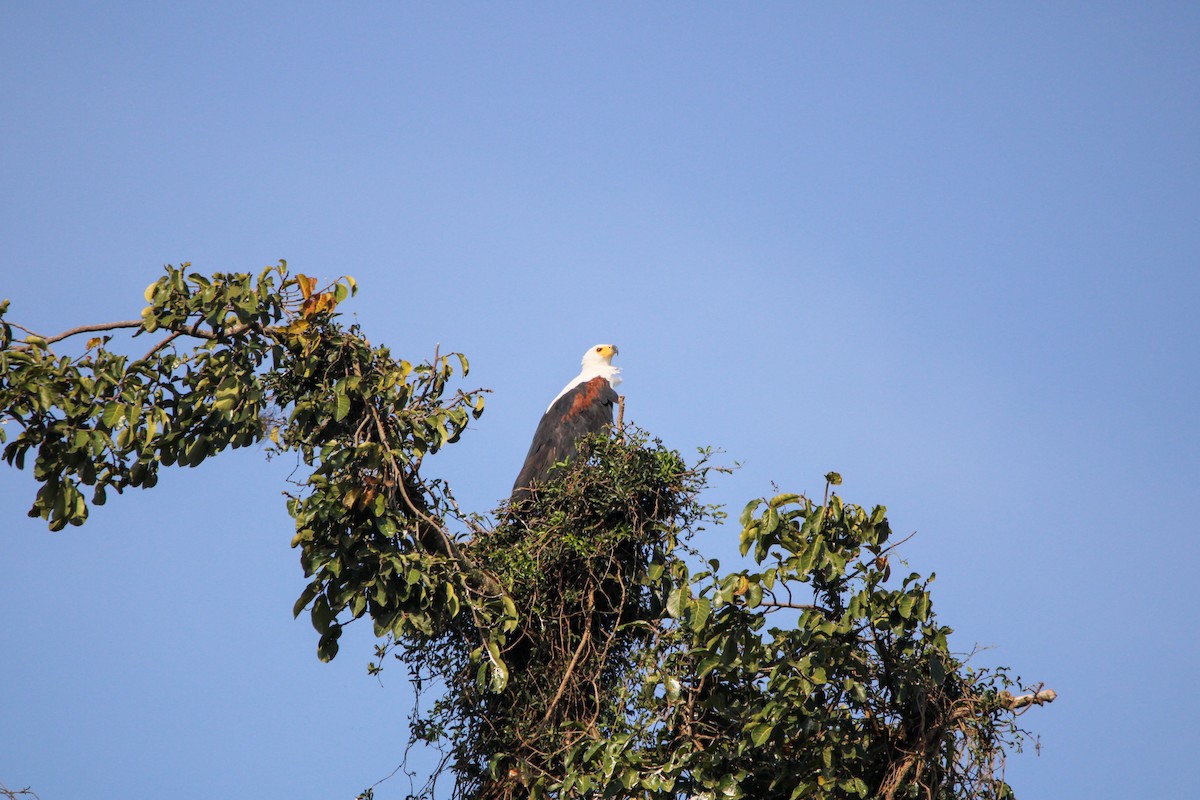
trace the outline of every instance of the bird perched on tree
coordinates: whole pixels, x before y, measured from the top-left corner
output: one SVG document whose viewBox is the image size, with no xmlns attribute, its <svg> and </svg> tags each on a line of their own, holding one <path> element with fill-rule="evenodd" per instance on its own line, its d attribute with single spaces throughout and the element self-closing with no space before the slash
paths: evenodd
<svg viewBox="0 0 1200 800">
<path fill-rule="evenodd" d="M 530 487 L 545 480 L 556 463 L 574 458 L 578 442 L 585 435 L 600 431 L 613 423 L 613 408 L 618 399 L 614 387 L 621 382 L 620 369 L 610 363 L 619 350 L 615 345 L 601 344 L 592 347 L 583 355 L 581 372 L 556 396 L 539 422 L 523 466 L 514 484 L 511 502 L 517 502 L 529 498 Z"/>
</svg>

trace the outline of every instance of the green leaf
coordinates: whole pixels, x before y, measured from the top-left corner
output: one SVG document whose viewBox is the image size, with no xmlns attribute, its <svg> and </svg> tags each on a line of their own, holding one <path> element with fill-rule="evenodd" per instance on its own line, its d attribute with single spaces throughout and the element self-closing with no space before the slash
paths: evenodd
<svg viewBox="0 0 1200 800">
<path fill-rule="evenodd" d="M 748 731 L 751 740 L 756 747 L 762 747 L 772 735 L 774 729 L 773 725 L 764 722 L 753 725 Z"/>
<path fill-rule="evenodd" d="M 502 631 L 506 633 L 515 630 L 519 623 L 519 619 L 517 609 L 513 600 L 508 594 L 504 594 L 501 598 L 504 613 L 502 625 Z"/>
<path fill-rule="evenodd" d="M 452 584 L 443 584 L 446 595 L 445 602 L 448 616 L 452 618 L 456 617 L 459 613 L 460 609 L 460 604 L 456 593 Z"/>
<path fill-rule="evenodd" d="M 690 605 L 690 610 L 688 622 L 689 627 L 694 631 L 700 631 L 704 627 L 708 620 L 711 612 L 712 604 L 708 598 L 702 597 L 694 599 Z"/>
<path fill-rule="evenodd" d="M 127 410 L 123 404 L 115 402 L 109 402 L 105 407 L 101 417 L 101 422 L 104 427 L 111 430 L 116 423 L 124 416 Z"/>
<path fill-rule="evenodd" d="M 215 399 L 213 406 L 215 410 L 224 411 L 232 410 L 239 400 L 241 392 L 241 388 L 236 380 L 231 378 L 226 378 L 215 392 Z"/>
<path fill-rule="evenodd" d="M 686 587 L 676 586 L 669 593 L 666 605 L 666 610 L 670 617 L 677 619 L 681 617 L 684 611 L 690 605 Z"/>
<path fill-rule="evenodd" d="M 764 501 L 760 498 L 751 501 L 745 506 L 739 518 L 740 524 L 744 527 L 749 525 L 758 506 Z"/>
<path fill-rule="evenodd" d="M 341 631 L 341 626 L 335 626 L 320 637 L 318 644 L 318 656 L 321 661 L 328 662 L 332 660 L 337 654 L 339 648 L 338 641 Z"/>
<path fill-rule="evenodd" d="M 752 609 L 757 607 L 761 604 L 763 595 L 763 587 L 761 583 L 754 581 L 750 583 L 745 595 L 745 601 L 746 607 Z"/>
<path fill-rule="evenodd" d="M 496 693 L 503 691 L 509 680 L 509 672 L 507 666 L 501 657 L 498 645 L 491 640 L 485 643 L 490 665 L 490 674 L 489 688 Z"/>
<path fill-rule="evenodd" d="M 722 659 L 720 655 L 715 653 L 711 653 L 701 658 L 697 664 L 696 671 L 697 677 L 702 677 L 710 672 L 715 668 L 722 663 Z"/>
<path fill-rule="evenodd" d="M 801 498 L 800 494 L 789 493 L 774 496 L 769 502 L 770 507 L 777 509 L 782 506 L 792 504 L 800 500 Z"/>
<path fill-rule="evenodd" d="M 207 456 L 209 443 L 206 437 L 200 435 L 187 446 L 185 463 L 190 467 L 194 467 L 200 464 Z"/>
<path fill-rule="evenodd" d="M 945 683 L 947 675 L 945 667 L 940 657 L 935 654 L 929 660 L 930 672 L 934 682 L 937 686 L 941 686 Z"/>
<path fill-rule="evenodd" d="M 323 634 L 329 631 L 332 622 L 335 616 L 334 612 L 331 608 L 327 598 L 323 595 L 316 598 L 311 611 L 311 619 L 314 629 L 319 633 Z"/>
<path fill-rule="evenodd" d="M 861 797 L 867 797 L 869 793 L 868 785 L 860 778 L 855 777 L 842 782 L 840 785 L 843 790 L 859 795 Z"/>
</svg>

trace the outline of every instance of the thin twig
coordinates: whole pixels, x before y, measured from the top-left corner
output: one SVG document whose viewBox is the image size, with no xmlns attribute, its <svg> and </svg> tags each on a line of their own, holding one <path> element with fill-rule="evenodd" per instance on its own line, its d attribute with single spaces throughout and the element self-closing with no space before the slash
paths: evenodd
<svg viewBox="0 0 1200 800">
<path fill-rule="evenodd" d="M 542 727 L 548 723 L 572 676 L 577 663 L 584 649 L 590 640 L 591 628 L 591 620 L 589 616 L 588 623 L 573 656 L 566 669 L 554 697 L 548 706 L 541 722 Z M 594 591 L 590 597 L 589 604 L 594 600 Z"/>
<path fill-rule="evenodd" d="M 143 356 L 141 360 L 145 361 L 147 360 L 156 353 L 164 348 L 175 339 L 184 334 L 180 331 L 175 331 L 161 341 Z"/>
<path fill-rule="evenodd" d="M 619 440 L 624 443 L 625 437 L 623 429 L 623 423 L 625 404 L 625 395 L 618 395 L 618 408 L 616 424 L 616 430 L 619 431 Z"/>
<path fill-rule="evenodd" d="M 775 601 L 762 601 L 760 605 L 770 608 L 810 610 L 819 611 L 826 614 L 831 613 L 830 610 L 814 604 L 805 604 L 787 603 Z"/>
<path fill-rule="evenodd" d="M 0 795 L 9 800 L 15 800 L 20 797 L 25 796 L 35 798 L 35 800 L 41 800 L 36 792 L 32 791 L 28 786 L 19 790 L 10 790 L 4 785 L 0 783 Z"/>
</svg>

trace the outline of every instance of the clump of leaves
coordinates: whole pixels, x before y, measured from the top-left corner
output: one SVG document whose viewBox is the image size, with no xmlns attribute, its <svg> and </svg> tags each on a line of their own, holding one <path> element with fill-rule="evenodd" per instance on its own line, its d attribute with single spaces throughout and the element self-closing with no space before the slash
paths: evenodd
<svg viewBox="0 0 1200 800">
<path fill-rule="evenodd" d="M 465 605 L 501 633 L 511 607 L 488 578 L 464 559 L 443 521 L 456 513 L 447 487 L 420 475 L 423 459 L 456 440 L 483 408 L 483 391 L 450 391 L 452 377 L 469 369 L 465 357 L 449 353 L 416 365 L 370 343 L 358 327 L 341 325 L 336 308 L 358 288 L 349 276 L 320 289 L 314 277 L 290 274 L 283 262 L 258 274 L 218 273 L 209 277 L 172 266 L 144 292 L 147 304 L 139 319 L 87 325 L 48 337 L 7 320 L 8 302 L 0 304 L 0 418 L 4 460 L 20 469 L 34 452 L 34 477 L 42 483 L 29 514 L 46 519 L 52 531 L 85 522 L 89 509 L 83 489 L 91 487 L 93 505 L 105 503 L 108 489 L 151 488 L 164 467 L 196 465 L 226 448 L 266 442 L 273 453 L 293 452 L 310 471 L 287 505 L 297 524 L 293 542 L 310 583 L 294 607 L 297 614 L 309 607 L 322 660 L 333 658 L 343 625 L 367 615 L 378 633 L 431 632 Z M 137 359 L 119 349 L 143 349 L 116 336 L 130 329 L 137 336 L 160 336 Z M 54 351 L 93 333 L 84 348 L 61 354 Z"/>
<path fill-rule="evenodd" d="M 972 672 L 949 648 L 949 630 L 935 619 L 927 580 L 914 573 L 892 583 L 890 562 L 895 559 L 885 508 L 864 509 L 831 495 L 823 506 L 801 495 L 787 494 L 749 503 L 741 516 L 743 555 L 751 554 L 758 569 L 721 573 L 719 563 L 676 584 L 668 601 L 672 637 L 658 660 L 661 668 L 645 676 L 639 701 L 645 705 L 639 722 L 619 744 L 596 743 L 578 755 L 603 775 L 610 769 L 624 789 L 640 796 L 787 798 L 1006 797 L 1010 789 L 996 776 L 995 757 L 1021 738 L 1005 690 L 1013 684 L 1005 672 Z M 620 795 L 611 782 L 603 788 L 608 796 Z M 840 483 L 840 476 L 829 474 L 830 484 Z"/>
</svg>

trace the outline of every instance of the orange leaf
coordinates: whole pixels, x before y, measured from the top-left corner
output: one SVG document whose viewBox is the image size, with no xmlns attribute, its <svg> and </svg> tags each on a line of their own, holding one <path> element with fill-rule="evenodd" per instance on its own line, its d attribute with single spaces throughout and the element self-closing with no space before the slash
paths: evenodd
<svg viewBox="0 0 1200 800">
<path fill-rule="evenodd" d="M 308 320 L 303 318 L 298 318 L 287 325 L 284 329 L 289 336 L 298 336 L 304 333 L 310 324 Z"/>
<path fill-rule="evenodd" d="M 298 286 L 305 301 L 310 299 L 317 283 L 317 278 L 308 276 L 299 273 L 296 278 Z"/>
</svg>

